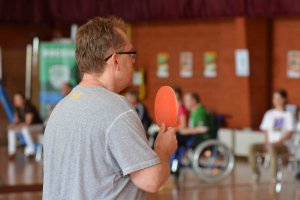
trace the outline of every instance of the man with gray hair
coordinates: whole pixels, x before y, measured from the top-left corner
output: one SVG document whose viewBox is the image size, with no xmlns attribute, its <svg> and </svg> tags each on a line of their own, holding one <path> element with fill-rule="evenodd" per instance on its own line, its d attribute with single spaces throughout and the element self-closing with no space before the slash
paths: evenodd
<svg viewBox="0 0 300 200">
<path fill-rule="evenodd" d="M 177 143 L 174 128 L 166 128 L 163 124 L 156 140 L 154 151 L 150 148 L 142 125 L 136 112 L 122 96 L 117 94 L 130 85 L 136 53 L 126 34 L 126 25 L 122 20 L 115 18 L 102 18 L 98 17 L 91 20 L 79 28 L 76 38 L 76 54 L 77 64 L 83 76 L 82 80 L 79 85 L 74 88 L 68 96 L 58 103 L 51 115 L 46 128 L 44 142 L 44 177 L 43 200 L 64 200 L 68 199 L 77 200 L 100 199 L 146 199 L 146 192 L 156 192 L 163 185 L 170 175 L 169 159 L 177 147 Z"/>
</svg>

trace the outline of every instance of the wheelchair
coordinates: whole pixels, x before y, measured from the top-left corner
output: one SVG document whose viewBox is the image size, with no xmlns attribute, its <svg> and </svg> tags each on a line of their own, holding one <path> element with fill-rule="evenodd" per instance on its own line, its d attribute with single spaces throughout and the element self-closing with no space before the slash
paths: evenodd
<svg viewBox="0 0 300 200">
<path fill-rule="evenodd" d="M 171 173 L 175 175 L 176 178 L 180 177 L 183 168 L 191 168 L 194 172 L 200 181 L 211 184 L 220 182 L 226 179 L 231 173 L 234 167 L 235 159 L 232 150 L 222 143 L 217 140 L 217 134 L 218 128 L 222 125 L 222 121 L 224 121 L 224 116 L 220 115 L 216 115 L 214 118 L 216 126 L 215 130 L 213 130 L 213 133 L 207 134 L 203 134 L 203 137 L 199 140 L 198 135 L 194 135 L 189 138 L 183 146 L 179 146 L 170 161 Z M 149 138 L 149 144 L 153 147 L 155 138 L 155 134 L 157 134 L 159 130 L 158 126 L 154 124 L 150 126 L 148 130 Z"/>
</svg>

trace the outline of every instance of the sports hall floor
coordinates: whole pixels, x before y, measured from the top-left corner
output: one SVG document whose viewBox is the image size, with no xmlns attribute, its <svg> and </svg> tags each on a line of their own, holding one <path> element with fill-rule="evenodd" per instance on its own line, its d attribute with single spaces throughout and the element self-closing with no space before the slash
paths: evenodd
<svg viewBox="0 0 300 200">
<path fill-rule="evenodd" d="M 295 170 L 285 170 L 283 176 L 282 188 L 280 193 L 274 192 L 274 188 L 271 179 L 269 169 L 262 169 L 262 173 L 263 175 L 260 183 L 256 185 L 251 182 L 251 176 L 250 169 L 245 159 L 238 159 L 234 171 L 227 180 L 219 184 L 210 185 L 201 182 L 194 176 L 193 172 L 189 169 L 184 170 L 184 177 L 179 182 L 175 182 L 171 177 L 164 187 L 157 194 L 149 194 L 149 200 L 167 200 L 171 199 L 178 200 L 253 200 L 300 200 L 300 181 L 296 181 L 294 178 Z M 35 161 L 28 161 L 20 152 L 15 161 L 7 161 L 6 149 L 0 147 L 0 176 L 5 184 L 1 184 L 0 189 L 0 200 L 39 200 L 42 196 L 42 164 Z M 16 193 L 6 193 L 10 191 L 19 191 Z M 29 192 L 21 192 L 26 190 Z"/>
</svg>

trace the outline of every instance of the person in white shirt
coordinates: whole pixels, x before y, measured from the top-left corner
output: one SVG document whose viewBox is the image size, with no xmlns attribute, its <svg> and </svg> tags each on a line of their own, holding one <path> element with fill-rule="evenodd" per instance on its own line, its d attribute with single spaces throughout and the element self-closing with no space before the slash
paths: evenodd
<svg viewBox="0 0 300 200">
<path fill-rule="evenodd" d="M 277 159 L 279 154 L 284 154 L 289 152 L 288 147 L 289 142 L 292 137 L 294 130 L 294 119 L 293 114 L 285 110 L 285 106 L 287 103 L 288 96 L 286 91 L 282 89 L 276 90 L 273 94 L 273 102 L 274 108 L 266 112 L 261 123 L 260 128 L 264 133 L 265 137 L 265 143 L 261 144 L 254 144 L 250 146 L 248 160 L 251 166 L 252 170 L 254 174 L 254 179 L 259 182 L 260 172 L 256 163 L 256 154 L 261 153 L 268 152 L 270 156 L 270 166 L 272 170 L 272 174 L 274 178 L 276 178 L 278 167 Z"/>
</svg>

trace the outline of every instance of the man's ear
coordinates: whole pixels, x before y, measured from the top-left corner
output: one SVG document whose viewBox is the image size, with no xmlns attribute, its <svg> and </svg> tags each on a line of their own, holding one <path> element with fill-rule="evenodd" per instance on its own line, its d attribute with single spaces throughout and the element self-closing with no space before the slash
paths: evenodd
<svg viewBox="0 0 300 200">
<path fill-rule="evenodd" d="M 120 66 L 117 58 L 117 54 L 115 54 L 112 56 L 112 60 L 111 58 L 112 62 L 113 68 L 118 71 L 120 71 Z"/>
</svg>

